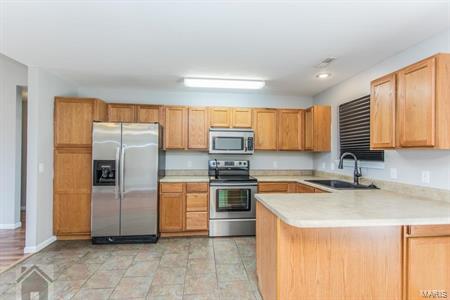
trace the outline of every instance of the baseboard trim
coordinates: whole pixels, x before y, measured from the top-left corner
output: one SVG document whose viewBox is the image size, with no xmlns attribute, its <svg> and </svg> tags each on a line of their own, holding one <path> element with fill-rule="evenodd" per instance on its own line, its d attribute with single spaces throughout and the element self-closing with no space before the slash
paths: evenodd
<svg viewBox="0 0 450 300">
<path fill-rule="evenodd" d="M 52 236 L 46 240 L 42 242 L 36 246 L 25 247 L 24 249 L 24 253 L 35 253 L 41 250 L 51 244 L 57 240 L 56 236 Z"/>
<path fill-rule="evenodd" d="M 15 229 L 20 228 L 22 224 L 21 222 L 17 222 L 17 223 L 4 224 L 0 224 L 0 229 Z"/>
</svg>

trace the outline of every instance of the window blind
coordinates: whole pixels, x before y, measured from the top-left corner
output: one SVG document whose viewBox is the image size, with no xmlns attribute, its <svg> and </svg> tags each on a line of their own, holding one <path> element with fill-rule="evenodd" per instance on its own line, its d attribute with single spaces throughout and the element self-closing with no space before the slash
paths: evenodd
<svg viewBox="0 0 450 300">
<path fill-rule="evenodd" d="M 384 161 L 384 151 L 374 151 L 370 150 L 370 96 L 368 95 L 363 97 L 350 101 L 339 106 L 339 122 L 340 144 L 340 151 L 341 155 L 345 152 L 351 152 L 355 154 L 359 160 L 376 161 Z"/>
</svg>

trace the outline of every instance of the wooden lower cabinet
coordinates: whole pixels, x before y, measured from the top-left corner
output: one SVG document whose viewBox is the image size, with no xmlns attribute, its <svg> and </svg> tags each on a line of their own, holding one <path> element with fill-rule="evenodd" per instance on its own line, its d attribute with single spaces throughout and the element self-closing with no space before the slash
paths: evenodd
<svg viewBox="0 0 450 300">
<path fill-rule="evenodd" d="M 89 237 L 90 233 L 91 205 L 91 148 L 63 148 L 54 150 L 54 170 L 55 174 L 54 179 L 54 233 L 59 238 L 66 236 L 84 236 Z"/>
<path fill-rule="evenodd" d="M 446 299 L 450 297 L 450 225 L 384 226 L 357 227 L 301 228 L 288 225 L 257 201 L 256 210 L 256 262 L 258 286 L 263 299 L 275 300 L 306 299 L 310 300 L 335 299 L 387 299 L 391 300 Z"/>
<path fill-rule="evenodd" d="M 183 230 L 184 216 L 184 197 L 185 197 L 184 193 L 161 193 L 160 198 L 160 232 L 178 232 Z"/>
<path fill-rule="evenodd" d="M 160 212 L 160 228 L 161 236 L 183 235 L 187 236 L 192 235 L 208 235 L 208 229 L 209 217 L 208 213 L 209 209 L 208 183 L 160 183 L 160 198 L 159 202 Z"/>
<path fill-rule="evenodd" d="M 55 220 L 55 233 L 57 236 L 90 235 L 91 226 L 91 222 L 90 218 L 91 214 L 91 193 L 56 193 L 54 198 Z"/>
<path fill-rule="evenodd" d="M 296 185 L 296 192 L 299 193 L 315 193 L 316 191 L 316 189 L 310 186 L 302 184 L 301 185 L 300 183 Z M 321 191 L 317 189 L 317 191 L 321 192 Z"/>
<path fill-rule="evenodd" d="M 295 182 L 262 182 L 258 184 L 258 193 L 324 193 L 327 192 L 307 185 Z"/>
<path fill-rule="evenodd" d="M 425 225 L 423 226 L 408 226 L 405 236 L 405 246 L 404 257 L 405 262 L 404 286 L 405 299 L 410 300 L 432 298 L 436 299 L 450 298 L 450 225 Z"/>
<path fill-rule="evenodd" d="M 286 224 L 258 202 L 256 209 L 256 261 L 258 285 L 263 299 L 270 300 L 292 300 L 305 299 L 312 300 L 335 299 L 379 299 L 400 300 L 402 296 L 402 285 L 401 281 L 402 267 L 402 230 L 401 226 L 338 228 L 298 228 Z"/>
</svg>

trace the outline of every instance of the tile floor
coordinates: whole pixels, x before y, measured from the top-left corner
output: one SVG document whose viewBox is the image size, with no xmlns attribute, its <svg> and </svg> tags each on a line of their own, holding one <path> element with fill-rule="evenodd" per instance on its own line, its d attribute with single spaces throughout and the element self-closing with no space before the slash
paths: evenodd
<svg viewBox="0 0 450 300">
<path fill-rule="evenodd" d="M 119 245 L 93 245 L 88 241 L 58 241 L 40 252 L 32 256 L 14 268 L 0 274 L 0 299 L 19 299 L 22 285 L 17 284 L 17 278 L 28 268 L 34 265 L 47 274 L 52 281 L 49 285 L 49 299 L 204 299 L 261 299 L 256 287 L 255 258 L 255 237 L 240 237 L 238 238 L 185 238 L 161 239 L 157 244 Z M 32 284 L 37 284 L 37 280 L 30 276 Z"/>
</svg>

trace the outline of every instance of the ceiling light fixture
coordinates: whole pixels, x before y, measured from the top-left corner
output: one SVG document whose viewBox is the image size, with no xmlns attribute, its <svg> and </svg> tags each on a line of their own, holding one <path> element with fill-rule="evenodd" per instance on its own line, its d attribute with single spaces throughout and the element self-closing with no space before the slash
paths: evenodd
<svg viewBox="0 0 450 300">
<path fill-rule="evenodd" d="M 240 89 L 262 89 L 265 85 L 265 81 L 257 80 L 249 80 L 229 79 L 195 78 L 184 78 L 184 85 L 188 87 L 212 88 L 217 88 Z"/>
<path fill-rule="evenodd" d="M 319 79 L 326 79 L 330 77 L 331 75 L 330 73 L 326 72 L 322 72 L 320 73 L 319 73 L 315 76 Z"/>
</svg>

